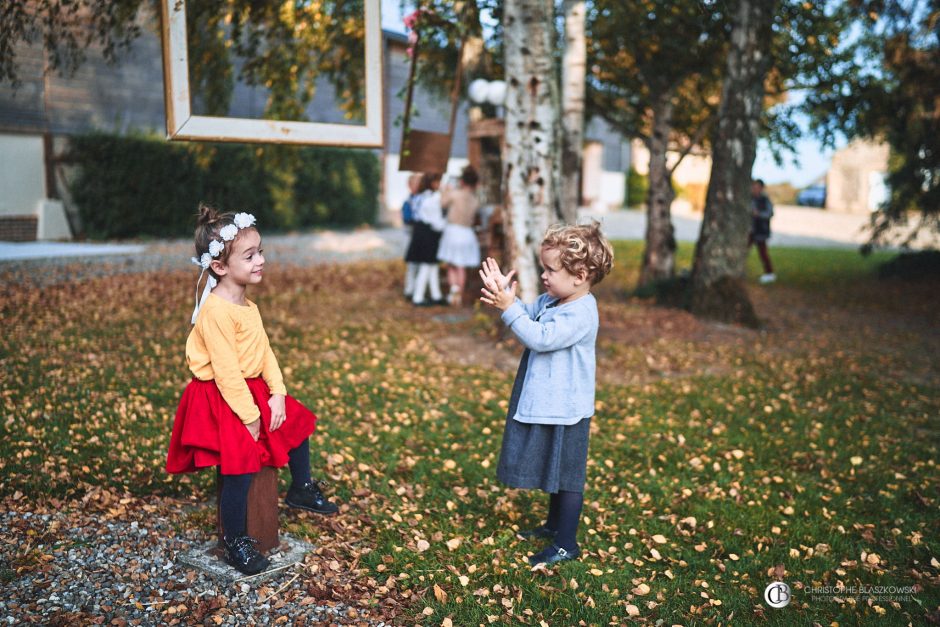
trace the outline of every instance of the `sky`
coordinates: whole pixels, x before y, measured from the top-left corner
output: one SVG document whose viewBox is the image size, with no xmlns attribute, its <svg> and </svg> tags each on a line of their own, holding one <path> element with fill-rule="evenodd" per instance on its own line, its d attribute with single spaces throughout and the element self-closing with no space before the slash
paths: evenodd
<svg viewBox="0 0 940 627">
<path fill-rule="evenodd" d="M 819 142 L 811 138 L 806 138 L 796 143 L 796 154 L 787 153 L 781 165 L 776 164 L 765 142 L 760 142 L 753 172 L 754 178 L 762 178 L 767 184 L 790 183 L 798 188 L 806 187 L 824 175 L 830 166 L 833 149 L 823 149 Z M 404 33 L 400 0 L 382 0 L 382 23 L 383 29 Z"/>
<path fill-rule="evenodd" d="M 778 166 L 774 161 L 772 155 L 765 142 L 759 142 L 757 157 L 754 164 L 753 173 L 754 178 L 761 178 L 768 184 L 789 183 L 799 189 L 807 186 L 815 182 L 826 173 L 830 166 L 833 149 L 824 149 L 818 141 L 808 137 L 796 143 L 796 153 L 787 153 L 784 157 L 783 163 Z"/>
<path fill-rule="evenodd" d="M 382 25 L 383 29 L 404 33 L 404 27 L 402 21 L 402 13 L 400 9 L 400 0 L 382 0 L 382 4 L 381 8 L 382 14 Z"/>
<path fill-rule="evenodd" d="M 822 143 L 810 136 L 806 136 L 795 144 L 795 151 L 784 153 L 781 165 L 776 164 L 766 142 L 759 141 L 757 156 L 752 170 L 754 178 L 761 178 L 768 184 L 789 183 L 799 189 L 817 182 L 828 171 L 834 150 L 833 148 L 823 148 Z M 789 95 L 788 104 L 800 104 L 805 96 L 800 92 L 794 92 Z M 801 115 L 792 119 L 806 134 L 807 122 L 806 116 Z M 838 138 L 835 145 L 840 148 L 846 144 L 844 138 Z"/>
</svg>

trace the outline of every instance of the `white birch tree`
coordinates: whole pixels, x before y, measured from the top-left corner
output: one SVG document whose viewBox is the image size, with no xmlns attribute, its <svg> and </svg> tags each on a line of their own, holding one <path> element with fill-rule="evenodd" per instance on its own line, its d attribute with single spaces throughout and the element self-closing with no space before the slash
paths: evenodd
<svg viewBox="0 0 940 627">
<path fill-rule="evenodd" d="M 559 147 L 559 97 L 553 62 L 552 45 L 555 38 L 553 0 L 506 0 L 503 11 L 503 24 L 507 94 L 505 104 L 504 216 L 513 268 L 517 271 L 521 299 L 531 302 L 538 294 L 539 263 L 537 257 L 542 236 L 549 225 L 560 219 L 557 175 Z"/>
<path fill-rule="evenodd" d="M 580 192 L 585 108 L 586 47 L 585 30 L 585 19 L 586 9 L 584 0 L 564 0 L 563 7 L 564 11 L 565 45 L 562 60 L 562 123 L 561 180 L 561 197 L 560 204 L 562 216 L 567 223 L 576 223 Z"/>
</svg>

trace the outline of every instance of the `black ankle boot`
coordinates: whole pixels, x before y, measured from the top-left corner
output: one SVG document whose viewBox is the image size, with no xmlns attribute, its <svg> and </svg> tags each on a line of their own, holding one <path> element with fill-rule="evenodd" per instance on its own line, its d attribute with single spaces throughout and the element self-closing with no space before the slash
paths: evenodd
<svg viewBox="0 0 940 627">
<path fill-rule="evenodd" d="M 328 500 L 323 494 L 320 488 L 320 482 L 316 481 L 312 481 L 301 486 L 291 486 L 287 493 L 285 501 L 287 505 L 293 508 L 303 509 L 317 513 L 327 515 L 335 514 L 338 510 L 338 506 Z"/>
<path fill-rule="evenodd" d="M 226 556 L 228 563 L 244 574 L 251 575 L 264 571 L 270 564 L 269 560 L 260 553 L 254 546 L 258 541 L 250 536 L 242 534 L 233 538 L 225 537 L 224 540 Z"/>
</svg>

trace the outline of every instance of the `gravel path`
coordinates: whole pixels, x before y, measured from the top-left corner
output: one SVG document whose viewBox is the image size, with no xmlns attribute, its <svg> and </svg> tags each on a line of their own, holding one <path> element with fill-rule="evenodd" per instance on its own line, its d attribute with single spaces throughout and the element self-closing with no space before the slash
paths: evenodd
<svg viewBox="0 0 940 627">
<path fill-rule="evenodd" d="M 94 490 L 81 502 L 74 502 L 36 512 L 10 510 L 0 514 L 0 569 L 4 589 L 0 601 L 0 624 L 19 625 L 142 625 L 193 624 L 218 625 L 331 624 L 384 625 L 374 608 L 356 606 L 356 590 L 349 590 L 349 603 L 332 599 L 342 594 L 329 578 L 329 558 L 309 553 L 305 562 L 264 577 L 224 583 L 178 562 L 178 554 L 208 541 L 198 524 L 180 524 L 188 512 L 179 501 L 132 498 Z"/>
<path fill-rule="evenodd" d="M 198 270 L 189 262 L 194 253 L 191 240 L 180 239 L 138 244 L 89 244 L 41 242 L 23 244 L 0 242 L 0 283 L 47 285 L 71 280 L 140 272 L 159 271 Z M 271 264 L 311 265 L 374 259 L 396 259 L 402 257 L 407 243 L 407 235 L 403 229 L 365 229 L 351 232 L 330 231 L 308 234 L 275 235 L 264 238 L 265 256 Z"/>
<path fill-rule="evenodd" d="M 862 229 L 869 219 L 867 215 L 838 213 L 806 207 L 776 206 L 772 225 L 773 235 L 771 241 L 771 246 L 788 246 L 834 248 L 857 248 L 867 240 L 867 235 Z M 644 211 L 614 211 L 610 212 L 583 212 L 582 216 L 595 218 L 603 224 L 605 231 L 611 238 L 642 239 L 645 233 L 646 217 Z M 673 207 L 672 220 L 677 241 L 684 242 L 697 242 L 701 227 L 702 215 L 683 207 L 678 203 Z"/>
<path fill-rule="evenodd" d="M 0 242 L 0 283 L 47 285 L 75 279 L 160 270 L 179 270 L 190 267 L 189 259 L 193 254 L 191 240 L 182 239 L 137 243 L 74 243 L 40 242 L 18 243 Z M 308 265 L 374 259 L 397 259 L 403 256 L 408 236 L 403 228 L 369 228 L 350 232 L 326 231 L 304 234 L 265 236 L 266 257 L 273 263 Z M 867 215 L 845 214 L 804 207 L 779 206 L 775 208 L 771 245 L 831 248 L 857 248 L 867 241 Z M 645 231 L 645 212 L 632 210 L 603 212 L 581 211 L 582 219 L 595 218 L 602 222 L 606 234 L 612 239 L 643 239 Z M 695 242 L 699 234 L 702 216 L 676 205 L 672 217 L 677 241 Z M 912 247 L 920 248 L 940 245 L 935 236 L 924 233 Z"/>
</svg>

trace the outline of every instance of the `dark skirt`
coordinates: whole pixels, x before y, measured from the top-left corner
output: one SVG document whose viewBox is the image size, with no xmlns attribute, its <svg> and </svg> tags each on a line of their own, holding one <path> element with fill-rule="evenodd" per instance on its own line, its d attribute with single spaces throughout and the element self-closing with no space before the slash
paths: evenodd
<svg viewBox="0 0 940 627">
<path fill-rule="evenodd" d="M 256 473 L 264 466 L 282 467 L 287 464 L 289 451 L 295 448 L 315 431 L 316 416 L 290 395 L 285 398 L 286 420 L 277 430 L 270 431 L 271 412 L 268 402 L 271 396 L 267 384 L 260 378 L 245 379 L 250 392 L 261 414 L 261 432 L 258 441 L 254 441 L 246 427 L 224 399 L 214 380 L 204 381 L 193 379 L 186 387 L 175 417 L 166 466 L 169 473 L 193 472 L 205 467 L 219 466 L 222 475 Z"/>
<path fill-rule="evenodd" d="M 529 349 L 524 352 L 515 380 L 509 406 L 497 470 L 497 478 L 509 487 L 528 489 L 540 489 L 548 493 L 562 491 L 583 492 L 586 478 L 586 467 L 591 419 L 587 417 L 572 425 L 548 425 L 523 423 L 514 419 L 528 363 Z"/>
<path fill-rule="evenodd" d="M 441 237 L 441 233 L 431 228 L 431 226 L 423 222 L 417 222 L 413 225 L 412 236 L 405 257 L 405 261 L 411 263 L 438 263 L 437 254 Z"/>
</svg>

